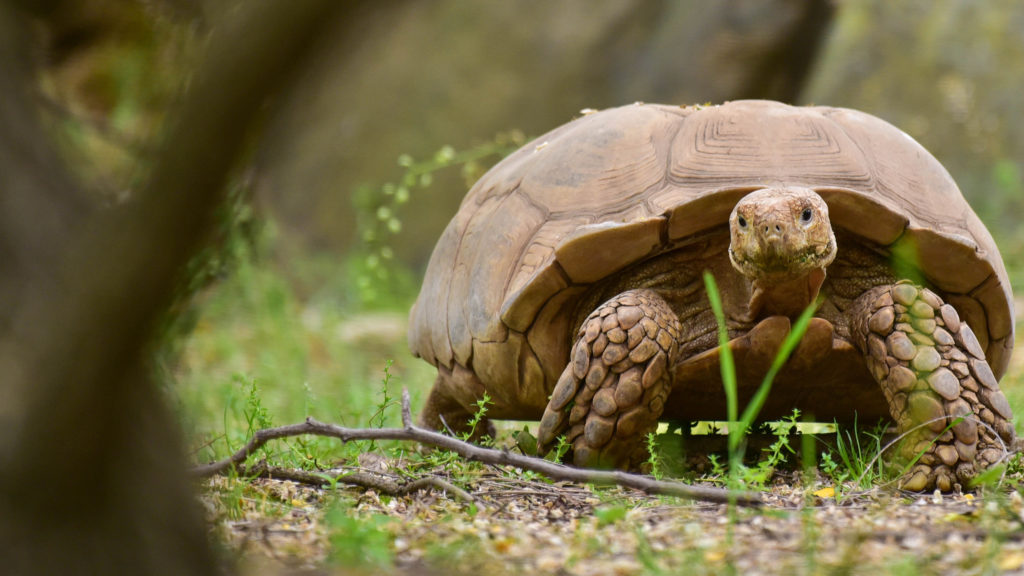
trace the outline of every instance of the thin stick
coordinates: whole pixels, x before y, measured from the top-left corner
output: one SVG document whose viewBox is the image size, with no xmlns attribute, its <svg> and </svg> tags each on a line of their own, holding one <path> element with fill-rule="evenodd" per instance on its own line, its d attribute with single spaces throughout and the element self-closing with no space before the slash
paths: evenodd
<svg viewBox="0 0 1024 576">
<path fill-rule="evenodd" d="M 193 475 L 203 477 L 219 473 L 244 463 L 251 454 L 271 440 L 307 434 L 338 438 L 343 442 L 366 440 L 391 440 L 410 441 L 454 452 L 466 459 L 492 465 L 506 465 L 543 474 L 551 479 L 599 485 L 617 485 L 640 490 L 650 494 L 668 495 L 717 503 L 735 502 L 747 506 L 758 506 L 764 502 L 758 493 L 725 490 L 721 488 L 694 486 L 678 482 L 656 480 L 647 476 L 619 471 L 594 470 L 570 467 L 538 458 L 484 447 L 412 425 L 408 392 L 403 390 L 402 407 L 404 428 L 353 429 L 321 422 L 310 417 L 302 423 L 258 430 L 245 446 L 227 458 L 193 468 Z"/>
<path fill-rule="evenodd" d="M 442 478 L 435 476 L 427 476 L 407 482 L 402 482 L 389 475 L 360 470 L 347 473 L 336 473 L 339 471 L 331 471 L 319 473 L 269 465 L 263 460 L 244 470 L 244 475 L 285 480 L 316 486 L 330 485 L 333 478 L 336 482 L 375 490 L 382 493 L 394 496 L 402 496 L 421 490 L 432 489 L 450 493 L 462 500 L 486 508 L 485 504 L 466 491 Z"/>
</svg>

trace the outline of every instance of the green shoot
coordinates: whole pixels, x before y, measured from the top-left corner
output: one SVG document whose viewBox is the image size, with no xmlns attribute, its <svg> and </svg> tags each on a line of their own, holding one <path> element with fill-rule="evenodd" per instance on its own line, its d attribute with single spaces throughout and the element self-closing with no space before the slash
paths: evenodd
<svg viewBox="0 0 1024 576">
<path fill-rule="evenodd" d="M 477 427 L 483 420 L 488 410 L 488 406 L 492 401 L 488 394 L 485 392 L 482 397 L 482 398 L 476 401 L 477 410 L 469 421 L 469 431 L 465 434 L 463 439 L 467 439 L 471 438 L 475 435 Z M 487 445 L 486 440 L 482 444 Z"/>
<path fill-rule="evenodd" d="M 646 435 L 646 444 L 648 452 L 648 458 L 647 462 L 650 468 L 649 474 L 657 480 L 662 480 L 663 474 L 660 466 L 657 448 L 656 435 L 653 431 Z"/>
<path fill-rule="evenodd" d="M 384 374 L 381 381 L 381 401 L 377 404 L 375 412 L 371 416 L 369 420 L 371 427 L 384 428 L 386 410 L 390 407 L 399 403 L 391 397 L 389 391 L 389 387 L 391 376 L 391 368 L 394 360 L 389 359 L 385 361 L 385 365 L 383 370 Z"/>
<path fill-rule="evenodd" d="M 738 406 L 737 380 L 734 361 L 729 344 L 729 338 L 722 301 L 713 275 L 706 270 L 703 276 L 707 294 L 718 328 L 720 367 L 727 406 L 727 418 L 729 422 L 728 450 L 731 481 L 735 481 L 742 465 L 743 451 L 741 445 L 745 432 L 757 418 L 770 392 L 772 382 L 802 338 L 817 307 L 817 301 L 806 308 L 797 320 L 783 342 L 762 382 L 741 416 L 737 418 Z"/>
</svg>

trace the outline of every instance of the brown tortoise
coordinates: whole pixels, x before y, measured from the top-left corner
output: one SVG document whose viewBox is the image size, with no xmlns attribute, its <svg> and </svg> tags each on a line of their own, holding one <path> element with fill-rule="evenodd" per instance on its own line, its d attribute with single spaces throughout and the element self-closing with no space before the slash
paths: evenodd
<svg viewBox="0 0 1024 576">
<path fill-rule="evenodd" d="M 720 420 L 725 418 L 715 325 L 701 277 L 709 269 L 721 288 L 740 384 L 741 403 L 752 395 L 794 318 L 819 294 L 824 298 L 814 320 L 775 384 L 761 417 L 785 417 L 794 406 L 822 421 L 892 417 L 902 431 L 924 422 L 904 444 L 906 454 L 926 453 L 902 481 L 904 489 L 948 489 L 1001 459 L 1015 438 L 1011 410 L 997 382 L 1007 368 L 1014 337 L 1011 289 L 996 245 L 942 166 L 909 136 L 878 118 L 849 109 L 789 106 L 768 101 L 741 101 L 706 108 L 638 104 L 587 114 L 538 138 L 497 165 L 472 188 L 436 246 L 411 317 L 409 340 L 413 352 L 437 366 L 439 374 L 420 419 L 427 426 L 460 429 L 485 391 L 494 401 L 487 415 L 499 419 L 541 419 L 539 441 L 544 448 L 564 433 L 576 464 L 633 468 L 646 459 L 645 436 L 660 420 Z"/>
</svg>

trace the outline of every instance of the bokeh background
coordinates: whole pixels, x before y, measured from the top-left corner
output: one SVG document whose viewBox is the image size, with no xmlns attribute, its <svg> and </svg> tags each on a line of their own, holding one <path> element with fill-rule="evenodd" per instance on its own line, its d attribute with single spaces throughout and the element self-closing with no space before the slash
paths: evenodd
<svg viewBox="0 0 1024 576">
<path fill-rule="evenodd" d="M 495 2 L 433 1 L 379 4 L 364 11 L 356 34 L 326 34 L 311 61 L 296 62 L 291 87 L 278 97 L 245 166 L 236 175 L 215 243 L 196 262 L 167 332 L 158 364 L 168 393 L 193 431 L 192 442 L 214 455 L 206 439 L 220 437 L 254 385 L 260 388 L 273 417 L 282 422 L 308 413 L 360 424 L 377 400 L 384 367 L 390 361 L 390 385 L 412 387 L 417 403 L 432 380 L 431 368 L 410 357 L 404 346 L 405 317 L 433 245 L 471 182 L 506 152 L 589 109 L 640 101 L 687 104 L 753 98 L 854 107 L 886 119 L 915 137 L 949 169 L 998 242 L 1015 285 L 1024 285 L 1024 121 L 1020 95 L 1024 85 L 1024 5 L 1013 1 L 756 0 L 688 1 L 590 0 Z M 202 56 L 205 37 L 241 4 L 227 0 L 129 2 L 125 0 L 95 0 L 86 3 L 66 2 L 37 18 L 41 103 L 67 156 L 100 205 L 128 201 L 143 178 L 170 105 L 188 88 L 190 70 Z M 1005 384 L 1012 390 L 1021 370 L 1014 370 Z"/>
</svg>

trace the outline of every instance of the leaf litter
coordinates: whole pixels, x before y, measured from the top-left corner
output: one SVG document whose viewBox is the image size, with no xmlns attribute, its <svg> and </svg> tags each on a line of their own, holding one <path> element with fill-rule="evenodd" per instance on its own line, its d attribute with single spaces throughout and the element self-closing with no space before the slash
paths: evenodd
<svg viewBox="0 0 1024 576">
<path fill-rule="evenodd" d="M 759 509 L 740 508 L 730 513 L 726 505 L 655 496 L 624 488 L 602 488 L 523 477 L 514 470 L 489 466 L 473 477 L 446 478 L 477 497 L 480 507 L 435 489 L 396 497 L 356 487 L 318 488 L 283 480 L 207 478 L 203 498 L 215 537 L 242 562 L 243 573 L 290 573 L 297 570 L 314 570 L 318 573 L 507 574 L 704 574 L 931 573 L 986 574 L 1024 570 L 1024 500 L 1016 493 L 989 489 L 986 494 L 917 494 L 879 489 L 851 494 L 852 486 L 839 486 L 843 499 L 834 498 L 836 487 L 819 484 L 804 489 L 799 478 L 778 479 L 765 492 L 766 505 Z M 330 514 L 333 508 L 350 520 L 341 525 Z"/>
</svg>

